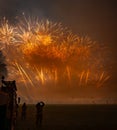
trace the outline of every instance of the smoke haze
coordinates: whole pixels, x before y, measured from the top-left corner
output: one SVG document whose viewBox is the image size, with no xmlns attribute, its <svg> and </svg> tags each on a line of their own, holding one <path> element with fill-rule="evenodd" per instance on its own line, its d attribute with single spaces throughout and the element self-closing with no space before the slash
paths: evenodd
<svg viewBox="0 0 117 130">
<path fill-rule="evenodd" d="M 113 63 L 112 68 L 111 82 L 107 83 L 106 87 L 97 89 L 98 88 L 91 88 L 93 87 L 85 88 L 76 88 L 72 90 L 72 89 L 67 90 L 63 84 L 63 88 L 61 91 L 58 87 L 57 89 L 53 87 L 52 86 L 52 90 L 48 85 L 48 88 L 39 88 L 35 89 L 31 88 L 27 90 L 24 86 L 19 88 L 19 89 L 23 99 L 24 100 L 28 101 L 28 97 L 31 101 L 40 99 L 49 101 L 50 102 L 55 102 L 53 98 L 53 95 L 58 102 L 63 100 L 64 98 L 64 102 L 69 98 L 71 103 L 72 99 L 76 99 L 80 97 L 84 98 L 91 97 L 105 97 L 109 98 L 110 97 L 117 98 L 117 61 L 117 55 L 116 51 L 117 45 L 117 12 L 117 5 L 115 0 L 94 0 L 61 0 L 28 0 L 0 0 L 0 18 L 6 17 L 10 22 L 14 24 L 16 20 L 14 19 L 18 16 L 19 18 L 24 11 L 26 15 L 33 16 L 38 16 L 42 19 L 49 19 L 55 22 L 60 22 L 64 25 L 71 29 L 74 33 L 83 36 L 87 35 L 90 37 L 95 41 L 95 40 L 99 42 L 100 44 L 103 43 L 107 45 L 111 51 L 111 53 L 110 57 Z M 6 67 L 2 64 L 4 67 L 3 71 L 6 75 L 7 73 Z M 2 57 L 2 53 L 0 53 L 1 58 Z M 31 93 L 32 94 L 32 98 L 30 98 Z M 23 95 L 27 95 L 27 97 L 23 96 Z"/>
</svg>

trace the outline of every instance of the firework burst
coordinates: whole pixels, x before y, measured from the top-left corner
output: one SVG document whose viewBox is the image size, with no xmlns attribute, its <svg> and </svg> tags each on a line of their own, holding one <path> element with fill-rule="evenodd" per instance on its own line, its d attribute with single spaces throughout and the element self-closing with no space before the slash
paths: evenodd
<svg viewBox="0 0 117 130">
<path fill-rule="evenodd" d="M 60 24 L 51 22 L 48 20 L 44 21 L 40 21 L 37 19 L 34 20 L 30 18 L 26 19 L 24 16 L 24 20 L 20 21 L 16 26 L 12 26 L 5 20 L 1 22 L 0 31 L 0 40 L 1 44 L 0 46 L 5 55 L 7 59 L 7 63 L 9 66 L 9 77 L 18 78 L 19 82 L 23 82 L 26 86 L 30 86 L 30 85 L 34 87 L 36 83 L 43 85 L 49 82 L 54 82 L 52 83 L 58 84 L 64 81 L 69 81 L 68 83 L 72 85 L 73 81 L 77 81 L 76 86 L 84 86 L 93 85 L 98 87 L 103 85 L 110 77 L 106 69 L 105 68 L 104 63 L 106 56 L 106 51 L 100 45 L 93 41 L 88 37 L 80 37 L 74 34 L 66 28 L 65 28 Z"/>
</svg>

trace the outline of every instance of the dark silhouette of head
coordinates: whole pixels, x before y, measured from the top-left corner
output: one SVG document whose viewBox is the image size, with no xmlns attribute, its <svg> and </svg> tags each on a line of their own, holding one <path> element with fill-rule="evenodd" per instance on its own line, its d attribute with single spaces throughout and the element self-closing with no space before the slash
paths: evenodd
<svg viewBox="0 0 117 130">
<path fill-rule="evenodd" d="M 2 80 L 6 79 L 4 78 L 6 77 L 2 76 Z"/>
</svg>

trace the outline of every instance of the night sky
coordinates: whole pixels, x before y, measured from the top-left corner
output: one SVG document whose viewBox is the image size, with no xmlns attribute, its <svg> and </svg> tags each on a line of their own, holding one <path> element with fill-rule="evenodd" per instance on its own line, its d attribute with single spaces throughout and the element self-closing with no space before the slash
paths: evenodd
<svg viewBox="0 0 117 130">
<path fill-rule="evenodd" d="M 117 48 L 117 7 L 116 0 L 0 0 L 0 17 L 2 18 L 5 16 L 12 23 L 14 23 L 15 19 L 16 16 L 20 16 L 23 12 L 27 15 L 34 16 L 38 16 L 43 19 L 47 19 L 51 20 L 55 22 L 60 22 L 65 26 L 72 30 L 73 32 L 74 33 L 83 36 L 87 35 L 93 39 L 94 40 L 100 42 L 98 43 L 103 43 L 109 47 L 111 51 L 111 58 L 114 63 L 112 67 L 112 77 L 111 86 L 101 89 L 103 90 L 98 90 L 103 96 L 103 93 L 107 92 L 108 97 L 117 97 L 117 68 L 117 62 L 116 64 L 117 56 L 116 50 Z M 89 90 L 85 89 L 85 92 Z M 92 92 L 95 90 L 91 90 Z M 79 94 L 80 96 L 80 92 L 78 92 Z M 95 92 L 97 91 L 96 89 Z M 82 96 L 82 91 L 81 94 Z"/>
<path fill-rule="evenodd" d="M 102 0 L 104 1 L 98 0 L 94 0 L 96 1 L 90 0 L 72 0 L 72 2 L 69 0 L 47 0 L 49 1 L 43 0 L 0 0 L 0 16 L 2 17 L 6 16 L 9 20 L 13 21 L 15 17 L 15 16 L 19 15 L 23 12 L 25 12 L 25 14 L 36 16 L 40 16 L 40 17 L 49 19 L 53 21 L 61 22 L 65 25 L 72 29 L 73 32 L 79 33 L 83 35 L 88 35 L 97 40 L 99 40 L 103 42 L 111 42 L 113 45 L 116 41 L 116 37 L 117 31 L 116 32 L 117 22 L 117 6 L 116 1 L 112 0 Z"/>
</svg>

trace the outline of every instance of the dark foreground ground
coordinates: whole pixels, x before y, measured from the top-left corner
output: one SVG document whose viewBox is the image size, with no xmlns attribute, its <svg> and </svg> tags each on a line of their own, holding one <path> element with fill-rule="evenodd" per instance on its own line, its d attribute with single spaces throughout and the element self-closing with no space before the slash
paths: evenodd
<svg viewBox="0 0 117 130">
<path fill-rule="evenodd" d="M 26 120 L 22 121 L 21 118 L 21 106 L 19 109 L 19 113 L 15 130 L 117 130 L 117 105 L 47 105 L 44 107 L 43 118 L 43 124 L 41 128 L 36 128 L 35 123 L 35 115 L 36 110 L 34 105 L 28 105 L 27 112 L 27 116 Z"/>
</svg>

